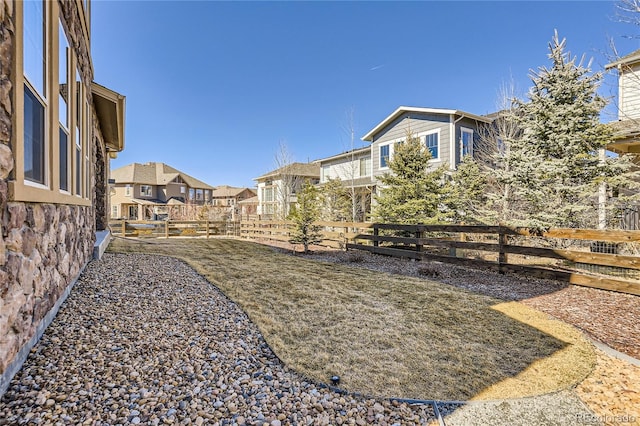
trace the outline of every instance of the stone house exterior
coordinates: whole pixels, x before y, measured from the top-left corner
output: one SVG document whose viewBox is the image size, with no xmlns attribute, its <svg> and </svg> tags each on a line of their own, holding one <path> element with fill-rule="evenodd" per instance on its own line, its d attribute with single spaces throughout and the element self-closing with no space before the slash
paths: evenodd
<svg viewBox="0 0 640 426">
<path fill-rule="evenodd" d="M 317 162 L 309 163 L 302 163 L 294 162 L 267 173 L 254 179 L 257 183 L 257 192 L 258 198 L 257 213 L 260 218 L 267 219 L 275 218 L 280 219 L 284 218 L 288 215 L 290 207 L 297 202 L 296 192 L 300 190 L 307 181 L 314 185 L 319 183 L 320 175 L 320 167 Z"/>
<path fill-rule="evenodd" d="M 122 218 L 130 220 L 151 220 L 167 214 L 167 207 L 184 205 L 195 206 L 212 205 L 214 187 L 164 163 L 154 162 L 149 162 L 143 164 L 133 163 L 111 171 L 112 183 L 110 192 L 111 204 L 111 219 Z"/>
<path fill-rule="evenodd" d="M 107 188 L 109 162 L 124 146 L 124 96 L 93 82 L 93 66 L 90 54 L 90 1 L 23 1 L 3 0 L 0 6 L 0 396 L 6 389 L 10 380 L 18 370 L 70 291 L 77 278 L 93 254 L 97 233 L 102 239 L 108 218 L 109 204 Z"/>
</svg>

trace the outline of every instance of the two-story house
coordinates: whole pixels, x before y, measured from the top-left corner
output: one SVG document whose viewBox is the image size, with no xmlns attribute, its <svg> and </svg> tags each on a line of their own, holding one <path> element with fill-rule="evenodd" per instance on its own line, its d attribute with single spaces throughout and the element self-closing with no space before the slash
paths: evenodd
<svg viewBox="0 0 640 426">
<path fill-rule="evenodd" d="M 380 122 L 362 137 L 363 141 L 371 143 L 366 147 L 314 161 L 321 167 L 321 184 L 331 179 L 340 179 L 347 188 L 356 188 L 359 196 L 359 210 L 365 218 L 371 212 L 371 205 L 376 203 L 373 196 L 380 188 L 379 177 L 390 171 L 388 162 L 393 157 L 395 146 L 405 140 L 407 131 L 418 137 L 430 152 L 432 157 L 430 161 L 434 168 L 444 164 L 453 171 L 466 155 L 475 156 L 480 140 L 480 131 L 482 127 L 491 124 L 494 118 L 489 116 L 481 116 L 458 110 L 401 106 Z"/>
<path fill-rule="evenodd" d="M 314 185 L 318 183 L 320 178 L 320 166 L 316 163 L 296 163 L 286 165 L 254 179 L 257 183 L 258 200 L 257 213 L 261 218 L 284 218 L 288 215 L 291 205 L 297 203 L 296 192 L 300 190 L 307 181 Z"/>
<path fill-rule="evenodd" d="M 235 220 L 237 215 L 241 213 L 241 207 L 240 202 L 255 197 L 257 194 L 256 190 L 250 188 L 234 187 L 226 185 L 216 186 L 213 191 L 211 202 L 212 206 L 226 209 L 229 217 L 233 220 Z"/>
<path fill-rule="evenodd" d="M 145 164 L 134 163 L 112 170 L 111 175 L 113 182 L 111 190 L 111 217 L 135 220 L 143 220 L 156 219 L 160 215 L 167 214 L 166 206 L 183 204 L 194 205 L 200 205 L 211 204 L 214 187 L 199 180 L 164 163 L 150 162 Z"/>
<path fill-rule="evenodd" d="M 108 240 L 107 222 L 109 209 L 108 186 L 109 160 L 124 148 L 125 97 L 94 82 L 94 66 L 91 54 L 91 1 L 35 1 L 5 1 L 0 4 L 0 158 L 0 316 L 0 396 L 4 393 L 12 377 L 20 368 L 30 351 L 54 317 L 87 263 L 94 255 L 94 243 Z M 97 258 L 106 244 L 98 244 Z"/>
<path fill-rule="evenodd" d="M 352 212 L 355 221 L 365 221 L 371 212 L 371 206 L 372 194 L 375 190 L 375 183 L 372 177 L 372 163 L 371 146 L 365 146 L 315 161 L 320 167 L 320 187 L 333 179 L 339 179 L 348 190 L 349 196 L 352 197 L 353 207 Z"/>
</svg>

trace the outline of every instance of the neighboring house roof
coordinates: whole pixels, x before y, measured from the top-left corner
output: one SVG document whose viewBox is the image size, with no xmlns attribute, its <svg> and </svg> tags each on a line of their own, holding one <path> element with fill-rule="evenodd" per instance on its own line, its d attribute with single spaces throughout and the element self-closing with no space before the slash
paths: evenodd
<svg viewBox="0 0 640 426">
<path fill-rule="evenodd" d="M 486 116 L 481 116 L 469 113 L 459 110 L 447 109 L 431 108 L 413 107 L 401 106 L 392 113 L 361 138 L 364 141 L 372 142 L 374 135 L 379 132 L 394 121 L 398 117 L 405 113 L 424 113 L 431 114 L 454 115 L 470 118 L 470 119 L 487 123 L 491 123 L 493 120 Z"/>
<path fill-rule="evenodd" d="M 623 120 L 609 123 L 613 130 L 613 136 L 614 142 L 607 145 L 607 149 L 620 154 L 627 153 L 640 153 L 640 123 L 636 120 Z"/>
<path fill-rule="evenodd" d="M 243 192 L 247 190 L 255 194 L 255 191 L 250 188 L 242 187 L 234 187 L 226 185 L 222 185 L 224 186 L 219 186 L 215 188 L 212 194 L 212 197 L 235 197 L 239 195 Z"/>
<path fill-rule="evenodd" d="M 640 62 L 640 49 L 629 54 L 624 56 L 616 61 L 605 65 L 605 70 L 618 67 L 620 65 L 631 65 L 635 63 Z"/>
<path fill-rule="evenodd" d="M 252 179 L 257 181 L 264 180 L 269 178 L 273 178 L 284 175 L 289 175 L 309 177 L 315 177 L 319 178 L 320 172 L 320 168 L 319 164 L 315 163 L 291 163 L 291 164 L 284 166 L 273 171 L 267 173 L 259 177 Z"/>
<path fill-rule="evenodd" d="M 238 204 L 244 204 L 248 205 L 259 204 L 259 199 L 257 195 L 255 196 L 254 196 L 238 202 Z"/>
<path fill-rule="evenodd" d="M 189 175 L 163 163 L 150 162 L 145 164 L 133 163 L 111 171 L 111 177 L 118 183 L 129 183 L 153 185 L 166 185 L 179 176 L 190 188 L 205 189 L 213 189 L 215 188 Z"/>
<path fill-rule="evenodd" d="M 363 154 L 370 153 L 371 147 L 367 145 L 366 147 L 358 148 L 328 157 L 316 160 L 313 162 L 319 164 L 323 162 L 331 161 L 340 159 L 348 157 L 352 155 L 358 155 Z"/>
</svg>

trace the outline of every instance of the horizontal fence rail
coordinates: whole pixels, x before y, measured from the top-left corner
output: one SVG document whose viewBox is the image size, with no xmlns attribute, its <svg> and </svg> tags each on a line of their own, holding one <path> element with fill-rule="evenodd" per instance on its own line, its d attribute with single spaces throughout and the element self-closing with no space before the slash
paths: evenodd
<svg viewBox="0 0 640 426">
<path fill-rule="evenodd" d="M 640 231 L 576 229 L 551 229 L 537 233 L 524 228 L 514 228 L 498 226 L 429 225 L 372 224 L 372 233 L 357 235 L 346 245 L 347 249 L 365 250 L 373 253 L 404 258 L 433 260 L 466 266 L 488 268 L 502 273 L 511 272 L 565 281 L 573 284 L 640 295 L 640 258 L 637 254 L 640 249 Z"/>
<path fill-rule="evenodd" d="M 130 237 L 146 237 L 155 238 L 162 237 L 166 238 L 179 236 L 180 237 L 207 237 L 219 235 L 240 236 L 240 227 L 239 222 L 225 221 L 211 221 L 203 220 L 199 221 L 177 220 L 143 221 L 141 220 L 117 220 L 108 222 L 112 233 L 117 236 Z"/>
<path fill-rule="evenodd" d="M 314 224 L 321 227 L 322 241 L 318 244 L 322 246 L 340 249 L 345 249 L 348 242 L 353 240 L 356 236 L 365 234 L 373 225 L 372 223 L 352 222 L 339 222 L 321 221 Z M 294 225 L 289 221 L 261 220 L 251 220 L 249 221 L 242 221 L 240 225 L 240 236 L 246 238 L 287 242 L 291 240 L 290 232 Z"/>
</svg>

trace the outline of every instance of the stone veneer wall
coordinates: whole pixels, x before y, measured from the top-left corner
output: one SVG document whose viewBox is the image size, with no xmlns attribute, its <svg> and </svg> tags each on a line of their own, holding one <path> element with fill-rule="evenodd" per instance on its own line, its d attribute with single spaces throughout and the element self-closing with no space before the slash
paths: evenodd
<svg viewBox="0 0 640 426">
<path fill-rule="evenodd" d="M 12 126 L 12 114 L 19 113 L 12 110 L 12 48 L 15 38 L 12 0 L 0 0 L 0 396 L 7 389 L 10 380 L 19 369 L 26 358 L 30 349 L 37 341 L 55 315 L 60 305 L 68 294 L 73 284 L 92 255 L 95 236 L 95 211 L 93 207 L 15 202 L 8 199 L 8 183 L 14 166 L 11 148 Z M 86 48 L 86 42 L 82 35 L 76 1 L 60 1 L 61 11 L 71 32 L 71 41 L 82 62 L 82 77 L 85 85 L 89 85 L 92 78 Z M 88 145 L 92 151 L 91 160 L 95 165 L 96 159 L 95 145 L 102 142 L 94 114 L 93 138 Z M 96 180 L 93 176 L 90 180 L 94 185 Z"/>
</svg>

